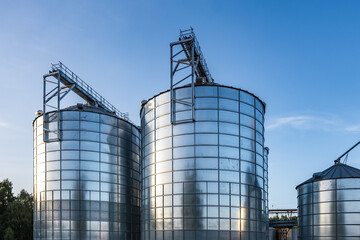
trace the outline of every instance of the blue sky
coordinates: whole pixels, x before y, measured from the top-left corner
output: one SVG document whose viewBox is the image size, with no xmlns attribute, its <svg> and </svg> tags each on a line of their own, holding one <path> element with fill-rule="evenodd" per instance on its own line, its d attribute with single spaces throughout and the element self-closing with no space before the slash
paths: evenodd
<svg viewBox="0 0 360 240">
<path fill-rule="evenodd" d="M 48 71 L 51 63 L 62 61 L 94 88 L 122 111 L 129 112 L 131 120 L 138 123 L 139 102 L 169 88 L 169 43 L 177 39 L 179 29 L 194 28 L 211 72 L 216 82 L 242 88 L 254 93 L 267 103 L 266 122 L 266 144 L 270 149 L 269 164 L 270 208 L 296 208 L 296 185 L 311 177 L 313 172 L 321 171 L 330 166 L 337 157 L 360 139 L 360 113 L 359 109 L 360 69 L 360 1 L 242 1 L 123 1 L 14 1 L 6 0 L 0 2 L 0 99 L 2 103 L 0 117 L 0 178 L 12 179 L 16 193 L 22 188 L 32 191 L 32 123 L 35 111 L 42 108 L 42 75 Z M 349 155 L 348 164 L 360 168 L 360 147 Z"/>
</svg>

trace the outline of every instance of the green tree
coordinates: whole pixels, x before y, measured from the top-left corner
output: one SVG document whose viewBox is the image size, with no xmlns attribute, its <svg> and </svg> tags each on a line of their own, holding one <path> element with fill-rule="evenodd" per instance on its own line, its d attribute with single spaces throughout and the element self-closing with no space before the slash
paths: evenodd
<svg viewBox="0 0 360 240">
<path fill-rule="evenodd" d="M 10 228 L 12 227 L 7 227 L 9 228 L 6 228 L 4 236 L 4 240 L 15 240 L 14 233 L 12 229 Z"/>
<path fill-rule="evenodd" d="M 22 189 L 17 197 L 14 197 L 12 190 L 12 184 L 7 178 L 0 183 L 0 240 L 10 239 L 25 240 L 33 238 L 33 199 L 32 195 Z"/>
<path fill-rule="evenodd" d="M 290 220 L 289 217 L 286 215 L 281 215 L 280 218 L 277 214 L 276 216 L 270 217 L 269 216 L 269 221 L 280 221 L 293 220 L 297 220 L 297 216 L 294 216 L 290 217 Z"/>
<path fill-rule="evenodd" d="M 15 200 L 9 204 L 8 210 L 9 219 L 9 223 L 10 227 L 14 230 L 15 234 L 15 238 L 21 240 L 32 239 L 33 225 L 33 200 L 32 195 L 28 193 L 24 190 L 22 190 Z"/>
<path fill-rule="evenodd" d="M 9 215 L 8 217 L 7 209 L 10 203 L 14 201 L 15 197 L 14 197 L 12 192 L 13 188 L 12 184 L 8 179 L 4 179 L 0 184 L 0 239 L 3 239 L 4 234 L 5 236 L 5 231 L 9 225 L 8 226 L 8 221 Z"/>
<path fill-rule="evenodd" d="M 4 213 L 8 206 L 10 202 L 12 202 L 15 198 L 13 195 L 12 191 L 13 189 L 12 183 L 7 179 L 6 179 L 1 182 L 0 183 L 0 214 Z"/>
</svg>

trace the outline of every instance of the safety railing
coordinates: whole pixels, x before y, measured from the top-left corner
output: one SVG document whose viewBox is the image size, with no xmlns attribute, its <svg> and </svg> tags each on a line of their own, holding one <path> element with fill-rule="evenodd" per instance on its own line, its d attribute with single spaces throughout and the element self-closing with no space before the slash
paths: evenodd
<svg viewBox="0 0 360 240">
<path fill-rule="evenodd" d="M 204 57 L 200 46 L 192 27 L 191 29 L 184 30 L 180 30 L 180 40 L 184 40 L 190 38 L 192 38 L 194 42 L 195 48 L 195 52 L 199 57 L 200 64 L 206 76 L 208 82 L 209 80 L 209 82 L 213 81 L 209 69 L 207 65 L 206 59 Z"/>
<path fill-rule="evenodd" d="M 104 109 L 114 113 L 119 117 L 125 120 L 129 121 L 128 113 L 125 113 L 121 112 L 114 106 L 103 97 L 86 83 L 72 71 L 62 63 L 60 62 L 56 64 L 54 64 L 53 63 L 51 67 L 52 71 L 57 71 L 61 74 L 66 78 L 74 83 L 76 88 L 79 90 L 85 95 L 91 99 Z"/>
</svg>

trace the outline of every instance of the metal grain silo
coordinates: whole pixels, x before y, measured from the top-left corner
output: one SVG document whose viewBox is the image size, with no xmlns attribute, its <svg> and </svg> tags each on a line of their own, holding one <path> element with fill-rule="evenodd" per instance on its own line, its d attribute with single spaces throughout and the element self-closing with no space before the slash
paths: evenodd
<svg viewBox="0 0 360 240">
<path fill-rule="evenodd" d="M 263 102 L 252 94 L 241 89 L 204 82 L 193 85 L 187 85 L 161 93 L 148 100 L 142 102 L 141 117 L 141 229 L 143 240 L 158 239 L 203 239 L 266 239 L 268 214 L 267 191 L 267 151 L 264 147 L 264 119 L 265 107 Z M 194 99 L 194 108 L 186 103 Z M 177 102 L 170 103 L 173 97 Z"/>
<path fill-rule="evenodd" d="M 140 135 L 139 129 L 129 121 L 127 115 L 118 110 L 68 68 L 60 62 L 53 64 L 49 73 L 44 75 L 43 110 L 37 112 L 38 117 L 33 122 L 34 134 L 34 239 L 140 239 L 140 191 L 139 155 Z M 70 92 L 75 93 L 86 101 L 86 105 L 80 104 L 66 108 L 61 108 L 61 101 Z"/>
<path fill-rule="evenodd" d="M 360 239 L 360 170 L 336 161 L 334 165 L 322 172 L 314 173 L 313 177 L 296 187 L 298 194 L 298 215 L 299 239 L 307 240 L 320 239 L 324 240 L 328 239 L 341 240 L 345 239 L 350 240 Z"/>
<path fill-rule="evenodd" d="M 37 117 L 34 122 L 34 187 L 35 205 L 34 228 L 34 239 L 140 239 L 139 217 L 139 130 L 132 124 L 107 111 L 94 106 L 81 105 L 68 108 L 60 111 L 61 141 L 43 142 L 43 127 L 47 129 L 56 128 L 57 118 L 51 120 L 43 126 L 43 116 Z"/>
</svg>

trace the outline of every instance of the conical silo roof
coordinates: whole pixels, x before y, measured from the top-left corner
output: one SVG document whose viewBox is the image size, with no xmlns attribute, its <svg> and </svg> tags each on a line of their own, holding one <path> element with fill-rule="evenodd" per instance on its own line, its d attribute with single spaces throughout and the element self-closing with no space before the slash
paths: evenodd
<svg viewBox="0 0 360 240">
<path fill-rule="evenodd" d="M 339 163 L 335 163 L 334 165 L 321 172 L 313 173 L 313 177 L 302 183 L 297 186 L 296 189 L 302 185 L 306 184 L 307 183 L 313 182 L 330 179 L 351 178 L 360 178 L 360 169 L 355 168 L 345 164 Z"/>
</svg>

